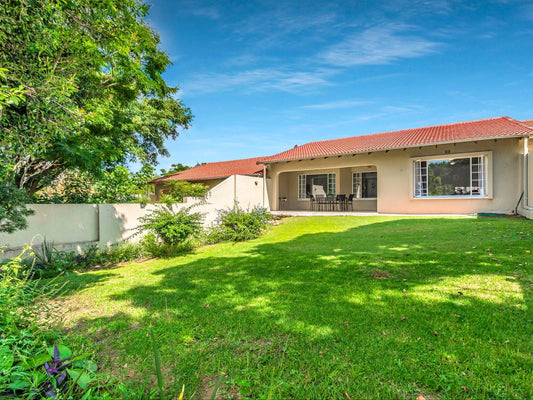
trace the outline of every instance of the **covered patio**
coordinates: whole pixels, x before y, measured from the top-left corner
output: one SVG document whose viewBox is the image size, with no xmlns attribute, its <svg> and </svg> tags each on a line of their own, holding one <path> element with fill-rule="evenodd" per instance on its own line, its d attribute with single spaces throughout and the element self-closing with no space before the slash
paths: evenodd
<svg viewBox="0 0 533 400">
<path fill-rule="evenodd" d="M 293 171 L 280 173 L 278 178 L 279 186 L 279 194 L 277 211 L 296 211 L 316 213 L 325 213 L 329 215 L 336 213 L 351 215 L 358 212 L 368 213 L 377 211 L 377 183 L 378 179 L 376 166 L 372 165 L 357 166 L 328 169 Z"/>
</svg>

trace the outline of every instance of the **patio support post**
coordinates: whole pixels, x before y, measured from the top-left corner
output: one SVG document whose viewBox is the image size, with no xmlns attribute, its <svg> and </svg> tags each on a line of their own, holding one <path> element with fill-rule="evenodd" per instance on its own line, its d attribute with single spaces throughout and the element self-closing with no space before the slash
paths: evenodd
<svg viewBox="0 0 533 400">
<path fill-rule="evenodd" d="M 237 192 L 237 175 L 233 175 L 234 181 L 234 209 L 236 209 L 238 205 Z"/>
<path fill-rule="evenodd" d="M 266 185 L 266 164 L 263 164 L 263 185 L 262 202 L 262 206 L 265 207 L 265 203 Z"/>
<path fill-rule="evenodd" d="M 523 200 L 523 208 L 529 210 L 533 210 L 533 207 L 529 206 L 529 178 L 528 174 L 529 164 L 529 139 L 526 135 L 523 139 L 523 169 L 522 173 L 523 177 L 523 191 L 524 195 Z"/>
</svg>

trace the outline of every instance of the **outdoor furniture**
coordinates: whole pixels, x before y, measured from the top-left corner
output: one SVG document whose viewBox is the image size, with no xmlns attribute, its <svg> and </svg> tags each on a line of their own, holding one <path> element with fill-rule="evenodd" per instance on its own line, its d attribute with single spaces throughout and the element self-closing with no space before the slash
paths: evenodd
<svg viewBox="0 0 533 400">
<path fill-rule="evenodd" d="M 336 202 L 339 211 L 345 211 L 346 201 L 346 195 L 344 194 L 340 194 L 336 196 Z"/>
<path fill-rule="evenodd" d="M 353 210 L 353 194 L 348 197 L 344 194 L 340 194 L 338 195 L 330 195 L 326 196 L 322 195 L 310 195 L 310 211 L 345 211 L 349 208 Z"/>
<path fill-rule="evenodd" d="M 322 195 L 317 195 L 316 198 L 316 202 L 318 211 L 322 211 L 325 208 L 327 208 L 327 197 Z"/>
<path fill-rule="evenodd" d="M 354 194 L 350 194 L 345 202 L 345 208 L 347 212 L 349 208 L 352 212 L 353 210 L 353 204 Z"/>
</svg>

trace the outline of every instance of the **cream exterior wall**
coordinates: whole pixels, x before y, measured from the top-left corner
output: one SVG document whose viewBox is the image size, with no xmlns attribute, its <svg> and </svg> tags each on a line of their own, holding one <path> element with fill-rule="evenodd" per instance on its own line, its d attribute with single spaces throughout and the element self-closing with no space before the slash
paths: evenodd
<svg viewBox="0 0 533 400">
<path fill-rule="evenodd" d="M 92 204 L 34 204 L 27 207 L 35 212 L 27 218 L 28 228 L 24 230 L 20 230 L 10 234 L 4 233 L 0 233 L 0 248 L 22 248 L 26 244 L 41 244 L 45 238 L 48 240 L 52 240 L 57 243 L 67 243 L 90 242 L 97 241 L 99 234 L 98 224 L 99 218 L 99 206 Z"/>
<path fill-rule="evenodd" d="M 282 162 L 268 165 L 268 178 L 269 199 L 273 210 L 278 210 L 278 197 L 285 195 L 288 199 L 288 206 L 296 210 L 303 209 L 308 210 L 309 204 L 299 206 L 297 200 L 298 181 L 297 174 L 302 173 L 319 173 L 337 172 L 337 192 L 346 190 L 348 186 L 338 178 L 348 177 L 347 169 L 353 171 L 371 166 L 377 171 L 378 187 L 376 210 L 381 213 L 416 214 L 465 214 L 482 212 L 491 213 L 509 213 L 514 209 L 521 193 L 521 178 L 522 140 L 516 138 L 504 139 L 420 147 L 403 150 L 395 150 L 343 156 L 325 157 L 299 161 Z M 492 158 L 491 167 L 492 173 L 490 177 L 492 198 L 415 199 L 413 195 L 413 161 L 418 157 L 442 156 L 447 157 L 470 153 L 482 153 L 487 152 Z"/>
<path fill-rule="evenodd" d="M 6 250 L 0 254 L 0 259 L 16 256 L 26 244 L 39 245 L 46 238 L 48 242 L 54 242 L 54 246 L 60 249 L 74 249 L 80 251 L 85 246 L 92 243 L 97 243 L 102 246 L 107 246 L 124 240 L 136 242 L 141 236 L 135 234 L 141 218 L 162 205 L 158 204 L 142 205 L 138 204 L 39 204 L 28 206 L 36 212 L 28 218 L 28 228 L 11 234 L 0 233 L 0 249 Z M 233 176 L 226 179 L 209 191 L 205 199 L 187 198 L 187 203 L 172 204 L 173 209 L 177 210 L 187 207 L 193 206 L 192 211 L 203 213 L 205 226 L 211 226 L 216 219 L 218 210 L 232 208 L 237 200 L 241 208 L 248 209 L 258 206 L 264 206 L 268 208 L 268 201 L 266 193 L 263 189 L 263 179 L 258 177 L 242 176 Z"/>
</svg>

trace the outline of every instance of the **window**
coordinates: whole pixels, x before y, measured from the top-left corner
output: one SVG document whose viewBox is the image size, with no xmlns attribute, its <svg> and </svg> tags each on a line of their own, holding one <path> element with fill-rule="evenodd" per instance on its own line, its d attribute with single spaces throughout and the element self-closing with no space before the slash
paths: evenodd
<svg viewBox="0 0 533 400">
<path fill-rule="evenodd" d="M 373 198 L 371 199 L 377 198 L 377 172 L 353 172 L 353 178 L 352 193 L 354 194 L 354 198 Z"/>
<path fill-rule="evenodd" d="M 331 173 L 329 174 L 313 174 L 305 175 L 303 174 L 298 176 L 298 199 L 309 199 L 311 195 L 317 196 L 336 195 L 336 174 Z"/>
<path fill-rule="evenodd" d="M 487 197 L 486 160 L 486 156 L 474 156 L 472 157 L 467 157 L 443 159 L 419 160 L 414 162 L 414 196 L 419 198 L 428 197 L 453 197 L 457 196 L 470 197 Z"/>
</svg>

